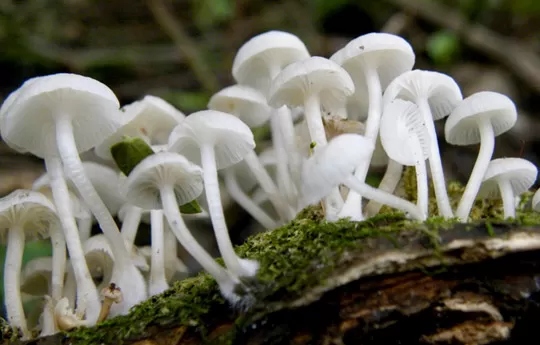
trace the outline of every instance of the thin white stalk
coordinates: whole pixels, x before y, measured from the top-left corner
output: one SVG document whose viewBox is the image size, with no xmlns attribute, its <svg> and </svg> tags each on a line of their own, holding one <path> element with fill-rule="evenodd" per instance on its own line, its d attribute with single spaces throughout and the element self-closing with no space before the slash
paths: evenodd
<svg viewBox="0 0 540 345">
<path fill-rule="evenodd" d="M 394 193 L 395 190 L 401 179 L 403 171 L 403 165 L 389 158 L 386 170 L 380 183 L 378 189 L 382 190 L 389 193 Z M 370 200 L 366 206 L 365 211 L 366 215 L 371 216 L 378 214 L 383 205 L 380 203 Z"/>
<path fill-rule="evenodd" d="M 75 277 L 73 269 L 70 262 L 68 261 L 66 269 L 66 280 L 64 285 L 63 296 L 67 298 L 70 306 L 74 306 L 76 303 L 77 289 Z"/>
<path fill-rule="evenodd" d="M 63 232 L 69 254 L 74 276 L 76 283 L 76 304 L 79 311 L 82 306 L 87 305 L 86 315 L 86 319 L 92 322 L 96 322 L 101 306 L 100 298 L 91 276 L 87 265 L 75 220 L 73 216 L 70 197 L 66 182 L 63 175 L 63 167 L 58 156 L 49 155 L 45 157 L 45 166 L 50 178 L 50 183 L 54 202 Z"/>
<path fill-rule="evenodd" d="M 418 220 L 425 220 L 425 217 L 416 205 L 408 201 L 386 192 L 377 189 L 368 185 L 351 175 L 344 183 L 345 186 L 369 199 L 376 200 L 381 203 L 409 214 L 409 215 Z"/>
<path fill-rule="evenodd" d="M 449 218 L 453 217 L 453 213 L 447 192 L 445 179 L 441 161 L 437 135 L 429 104 L 426 98 L 419 98 L 416 103 L 422 115 L 431 140 L 430 150 L 428 157 L 433 184 L 438 208 L 439 215 Z"/>
<path fill-rule="evenodd" d="M 93 224 L 93 217 L 89 213 L 89 217 L 79 218 L 76 220 L 79 231 L 81 241 L 84 242 L 90 238 Z"/>
<path fill-rule="evenodd" d="M 314 95 L 305 100 L 304 106 L 305 117 L 311 139 L 315 144 L 314 151 L 327 145 L 327 139 L 320 108 L 320 100 L 318 95 Z M 324 198 L 325 214 L 326 219 L 331 220 L 336 220 L 338 216 L 338 213 L 344 204 L 338 187 L 336 187 Z"/>
<path fill-rule="evenodd" d="M 428 215 L 429 197 L 429 193 L 427 177 L 427 170 L 423 152 L 420 143 L 416 137 L 411 138 L 414 142 L 413 153 L 415 160 L 415 168 L 417 188 L 417 205 L 426 219 Z"/>
<path fill-rule="evenodd" d="M 201 155 L 201 163 L 203 170 L 203 178 L 208 208 L 216 239 L 220 252 L 227 267 L 233 275 L 238 277 L 243 276 L 253 276 L 256 271 L 254 262 L 247 260 L 241 260 L 236 254 L 230 239 L 221 201 L 215 156 L 215 152 L 213 147 L 209 145 L 204 145 L 200 147 Z"/>
<path fill-rule="evenodd" d="M 478 124 L 479 126 L 480 137 L 481 141 L 479 152 L 474 166 L 456 211 L 456 216 L 463 222 L 467 222 L 469 215 L 474 203 L 493 154 L 495 142 L 495 135 L 490 122 L 486 119 Z"/>
<path fill-rule="evenodd" d="M 161 293 L 169 288 L 165 275 L 165 256 L 164 235 L 163 212 L 162 210 L 150 210 L 151 224 L 151 264 L 149 282 L 149 297 Z"/>
<path fill-rule="evenodd" d="M 54 311 L 54 309 L 56 302 L 49 296 L 45 296 L 45 302 L 41 316 L 41 328 L 40 337 L 51 336 L 59 331 L 56 326 Z"/>
<path fill-rule="evenodd" d="M 178 241 L 175 235 L 172 231 L 167 221 L 164 225 L 164 242 L 165 260 L 166 274 L 167 282 L 170 283 L 172 282 L 177 272 L 182 272 L 185 274 L 187 274 L 189 270 L 178 257 L 177 251 L 177 247 Z M 172 271 L 171 275 L 167 276 L 167 271 Z"/>
<path fill-rule="evenodd" d="M 277 185 L 282 195 L 285 195 L 290 205 L 296 206 L 298 192 L 289 169 L 290 161 L 289 163 L 290 157 L 286 145 L 282 137 L 283 134 L 280 127 L 279 117 L 284 116 L 280 113 L 289 113 L 288 107 L 284 106 L 273 110 L 270 118 L 270 122 L 273 146 L 277 161 L 276 168 Z"/>
<path fill-rule="evenodd" d="M 224 177 L 225 185 L 232 198 L 258 222 L 267 229 L 274 229 L 278 227 L 278 223 L 275 221 L 262 209 L 250 198 L 244 193 L 238 184 L 236 178 L 235 173 L 233 169 L 229 168 L 224 173 Z"/>
<path fill-rule="evenodd" d="M 515 208 L 514 193 L 510 181 L 507 179 L 503 179 L 499 181 L 499 188 L 501 196 L 503 202 L 504 216 L 505 219 L 510 218 L 515 218 Z"/>
<path fill-rule="evenodd" d="M 131 205 L 127 207 L 122 224 L 121 230 L 121 234 L 126 244 L 126 250 L 131 253 L 133 249 L 134 244 L 137 233 L 141 219 L 142 213 L 142 209 L 136 206 Z"/>
<path fill-rule="evenodd" d="M 63 297 L 64 285 L 64 281 L 66 270 L 66 264 L 67 260 L 66 253 L 66 243 L 64 237 L 60 228 L 56 225 L 50 228 L 50 235 L 52 246 L 52 265 L 51 288 L 51 296 L 54 302 L 55 303 Z"/>
<path fill-rule="evenodd" d="M 160 193 L 163 205 L 163 210 L 172 231 L 177 239 L 186 250 L 202 267 L 206 271 L 215 278 L 219 285 L 225 285 L 234 284 L 231 277 L 227 271 L 215 261 L 201 245 L 197 241 L 193 236 L 185 224 L 179 211 L 177 201 L 172 186 L 162 186 Z"/>
<path fill-rule="evenodd" d="M 245 162 L 263 190 L 267 193 L 269 199 L 277 212 L 284 221 L 289 221 L 294 218 L 295 214 L 293 209 L 281 195 L 269 174 L 262 164 L 254 151 L 250 151 L 244 158 Z"/>
<path fill-rule="evenodd" d="M 78 153 L 73 135 L 73 130 L 70 118 L 66 116 L 61 116 L 57 118 L 56 125 L 58 150 L 65 168 L 70 174 L 71 178 L 79 193 L 96 218 L 103 232 L 110 244 L 115 260 L 112 281 L 116 283 L 123 291 L 123 302 L 118 304 L 114 304 L 111 309 L 111 315 L 115 315 L 127 313 L 131 307 L 147 298 L 147 293 L 146 284 L 140 271 L 136 268 L 131 259 L 130 253 L 126 249 L 125 243 L 113 218 L 106 206 L 99 196 L 86 174 Z"/>
<path fill-rule="evenodd" d="M 7 239 L 7 248 L 4 269 L 4 299 L 8 321 L 11 326 L 21 331 L 24 340 L 31 338 L 31 334 L 28 329 L 20 292 L 20 278 L 25 239 L 25 234 L 23 228 L 19 225 L 13 225 L 8 232 Z"/>
<path fill-rule="evenodd" d="M 382 111 L 382 91 L 379 76 L 376 70 L 368 66 L 364 71 L 365 79 L 368 91 L 369 104 L 368 115 L 366 122 L 365 130 L 364 134 L 366 138 L 370 139 L 374 148 L 378 136 Z M 354 191 L 350 191 L 344 204 L 339 214 L 339 218 L 349 218 L 353 220 L 359 221 L 364 219 L 362 212 L 362 196 Z M 371 154 L 369 160 L 355 169 L 354 176 L 362 182 L 365 182 L 369 168 L 369 161 L 371 161 Z"/>
</svg>

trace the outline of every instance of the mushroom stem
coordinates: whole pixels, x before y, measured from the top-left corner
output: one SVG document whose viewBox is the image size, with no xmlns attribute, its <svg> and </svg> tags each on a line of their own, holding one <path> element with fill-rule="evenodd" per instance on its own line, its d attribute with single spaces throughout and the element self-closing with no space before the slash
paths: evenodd
<svg viewBox="0 0 540 345">
<path fill-rule="evenodd" d="M 99 313 L 100 301 L 98 293 L 89 271 L 84 255 L 76 223 L 72 213 L 70 198 L 66 182 L 63 175 L 63 166 L 58 156 L 45 156 L 45 163 L 46 169 L 50 177 L 50 181 L 53 198 L 56 209 L 62 228 L 69 253 L 71 264 L 76 283 L 77 308 L 86 303 L 82 302 L 86 300 L 89 307 L 86 311 L 86 317 L 93 322 L 97 317 Z"/>
<path fill-rule="evenodd" d="M 121 303 L 123 299 L 123 295 L 121 289 L 117 287 L 115 283 L 110 283 L 108 286 L 102 289 L 101 293 L 104 298 L 101 310 L 98 318 L 96 323 L 99 323 L 107 319 L 110 313 L 111 308 L 114 303 Z"/>
<path fill-rule="evenodd" d="M 425 220 L 425 216 L 416 205 L 408 201 L 386 192 L 377 189 L 368 185 L 351 175 L 344 183 L 344 185 L 369 199 L 375 200 L 381 203 L 410 214 L 414 218 L 421 221 Z"/>
<path fill-rule="evenodd" d="M 431 173 L 434 188 L 438 209 L 439 215 L 449 218 L 453 217 L 453 213 L 447 192 L 446 183 L 442 166 L 436 130 L 428 101 L 426 98 L 420 98 L 416 100 L 416 102 L 422 115 L 431 140 L 430 148 L 428 157 Z"/>
<path fill-rule="evenodd" d="M 142 213 L 142 209 L 136 206 L 130 205 L 127 210 L 124 218 L 122 224 L 121 230 L 121 234 L 126 244 L 126 250 L 131 253 L 133 249 L 133 247 L 137 233 L 141 218 Z"/>
<path fill-rule="evenodd" d="M 44 295 L 45 302 L 40 320 L 41 326 L 41 331 L 39 336 L 42 337 L 53 335 L 59 331 L 56 325 L 54 313 L 54 306 L 56 302 L 50 296 Z"/>
<path fill-rule="evenodd" d="M 64 284 L 64 280 L 66 268 L 66 244 L 64 236 L 59 228 L 55 225 L 53 225 L 50 230 L 50 234 L 52 246 L 52 265 L 51 288 L 51 296 L 54 302 L 58 301 L 63 296 Z"/>
<path fill-rule="evenodd" d="M 110 244 L 115 259 L 115 263 L 112 278 L 120 287 L 129 286 L 129 289 L 123 289 L 127 292 L 125 295 L 124 302 L 120 308 L 119 313 L 123 313 L 128 311 L 130 307 L 147 298 L 146 284 L 140 271 L 134 266 L 129 253 L 126 248 L 125 243 L 114 220 L 103 201 L 101 199 L 87 176 L 83 165 L 78 154 L 73 134 L 73 129 L 71 121 L 68 116 L 59 116 L 56 122 L 57 140 L 58 150 L 65 168 L 70 174 L 72 180 L 84 201 L 88 206 L 96 218 L 103 232 Z M 92 302 L 87 301 L 90 309 L 95 307 Z"/>
<path fill-rule="evenodd" d="M 77 219 L 77 226 L 79 230 L 80 238 L 82 242 L 86 241 L 91 236 L 91 232 L 93 223 L 93 220 L 92 215 L 87 216 L 89 217 L 81 218 Z"/>
<path fill-rule="evenodd" d="M 267 194 L 269 199 L 276 211 L 284 221 L 288 221 L 294 218 L 295 214 L 291 206 L 281 196 L 276 186 L 267 171 L 262 164 L 254 151 L 250 151 L 243 159 L 255 177 L 261 187 Z"/>
<path fill-rule="evenodd" d="M 515 214 L 514 193 L 510 182 L 508 179 L 504 179 L 499 182 L 499 188 L 501 196 L 503 202 L 504 216 L 505 219 L 510 218 L 515 218 Z"/>
<path fill-rule="evenodd" d="M 204 185 L 208 206 L 208 210 L 214 230 L 217 243 L 221 254 L 226 265 L 234 275 L 238 277 L 243 276 L 252 276 L 254 273 L 248 265 L 248 261 L 242 260 L 237 256 L 235 252 L 229 236 L 228 229 L 226 224 L 222 206 L 218 179 L 214 148 L 209 145 L 203 145 L 200 147 L 201 155 L 201 162 L 203 170 L 203 177 Z"/>
<path fill-rule="evenodd" d="M 478 123 L 480 135 L 480 149 L 474 166 L 456 211 L 456 215 L 462 222 L 466 222 L 475 200 L 479 190 L 493 154 L 495 142 L 495 135 L 489 119 L 483 119 Z"/>
<path fill-rule="evenodd" d="M 297 201 L 297 189 L 295 184 L 289 171 L 289 166 L 292 162 L 289 153 L 290 152 L 285 141 L 282 137 L 285 135 L 282 130 L 279 118 L 289 115 L 289 110 L 286 106 L 282 106 L 281 108 L 273 110 L 270 118 L 270 122 L 272 135 L 272 141 L 277 161 L 277 176 L 278 186 L 282 194 L 286 196 L 290 205 L 296 205 Z"/>
<path fill-rule="evenodd" d="M 205 270 L 214 277 L 220 286 L 232 284 L 232 280 L 227 271 L 216 262 L 197 241 L 193 236 L 185 224 L 179 211 L 178 206 L 174 192 L 171 186 L 164 186 L 159 190 L 163 205 L 163 210 L 172 231 L 181 244 L 189 253 L 202 267 Z"/>
<path fill-rule="evenodd" d="M 369 102 L 368 116 L 366 122 L 365 130 L 364 134 L 366 138 L 370 139 L 374 147 L 378 135 L 382 110 L 382 91 L 379 76 L 375 68 L 367 67 L 364 72 L 368 92 Z M 352 191 L 349 194 L 339 214 L 339 218 L 345 218 L 349 217 L 353 220 L 363 220 L 362 207 L 362 196 Z M 369 168 L 369 162 L 371 159 L 372 153 L 371 153 L 367 162 L 364 163 L 357 167 L 354 176 L 361 181 L 365 182 Z"/>
<path fill-rule="evenodd" d="M 306 99 L 304 106 L 305 117 L 311 139 L 315 144 L 314 150 L 324 146 L 327 144 L 327 139 L 320 108 L 320 100 L 319 95 L 313 95 Z M 338 213 L 343 206 L 343 200 L 338 188 L 336 187 L 325 197 L 324 202 L 325 215 L 327 220 L 336 220 Z"/>
<path fill-rule="evenodd" d="M 389 159 L 387 167 L 384 175 L 378 187 L 378 189 L 382 190 L 389 193 L 393 193 L 395 190 L 401 178 L 403 171 L 403 165 L 394 160 Z M 366 206 L 365 211 L 366 215 L 371 216 L 378 214 L 383 204 L 370 200 Z"/>
<path fill-rule="evenodd" d="M 424 220 L 428 216 L 429 194 L 427 179 L 427 172 L 426 165 L 424 157 L 420 143 L 416 137 L 411 138 L 414 145 L 413 149 L 413 153 L 415 160 L 415 168 L 417 187 L 417 205 L 424 216 Z"/>
<path fill-rule="evenodd" d="M 14 328 L 20 330 L 23 336 L 23 340 L 31 338 L 31 334 L 28 329 L 20 292 L 20 277 L 25 239 L 25 235 L 22 227 L 14 224 L 8 233 L 6 254 L 4 270 L 4 288 L 6 312 L 9 324 Z"/>
<path fill-rule="evenodd" d="M 262 209 L 250 198 L 245 194 L 237 183 L 235 173 L 233 169 L 230 168 L 225 170 L 224 177 L 225 185 L 232 198 L 244 209 L 258 222 L 267 229 L 273 229 L 279 225 Z"/>
<path fill-rule="evenodd" d="M 165 274 L 164 230 L 163 217 L 163 210 L 150 210 L 151 224 L 151 264 L 149 282 L 149 295 L 152 296 L 161 293 L 169 288 Z"/>
</svg>

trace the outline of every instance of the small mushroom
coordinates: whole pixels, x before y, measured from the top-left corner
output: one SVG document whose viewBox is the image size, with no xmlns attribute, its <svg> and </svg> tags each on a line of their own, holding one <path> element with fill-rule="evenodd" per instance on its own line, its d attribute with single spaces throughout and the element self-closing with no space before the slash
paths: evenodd
<svg viewBox="0 0 540 345">
<path fill-rule="evenodd" d="M 504 218 L 515 218 L 515 196 L 518 196 L 530 189 L 536 180 L 538 171 L 536 166 L 532 163 L 522 158 L 501 158 L 492 160 L 489 164 L 484 177 L 482 185 L 478 194 L 481 197 L 491 199 L 501 197 L 503 202 L 504 214 Z"/>
<path fill-rule="evenodd" d="M 383 99 L 383 103 L 387 104 L 397 98 L 409 101 L 417 104 L 424 119 L 431 141 L 430 147 L 429 162 L 439 214 L 445 217 L 453 217 L 453 213 L 447 193 L 446 186 L 437 137 L 434 124 L 434 121 L 441 119 L 449 115 L 462 99 L 462 95 L 458 85 L 450 76 L 436 72 L 420 70 L 413 70 L 402 74 L 394 79 L 388 86 L 384 93 Z"/>
<path fill-rule="evenodd" d="M 103 298 L 103 303 L 98 317 L 97 322 L 98 323 L 106 320 L 109 315 L 111 307 L 114 303 L 122 303 L 123 297 L 121 289 L 114 284 L 115 283 L 110 283 L 109 286 L 105 287 L 101 290 L 101 295 L 104 299 Z"/>
<path fill-rule="evenodd" d="M 463 222 L 467 221 L 471 209 L 476 199 L 477 194 L 493 154 L 495 142 L 495 137 L 511 129 L 517 121 L 517 113 L 515 105 L 507 96 L 494 92 L 485 91 L 476 93 L 464 99 L 450 114 L 445 125 L 445 133 L 446 141 L 454 145 L 471 145 L 480 143 L 480 150 L 466 187 L 456 211 L 456 216 Z"/>
<path fill-rule="evenodd" d="M 370 140 L 355 134 L 343 134 L 333 139 L 327 146 L 318 150 L 308 159 L 304 165 L 302 177 L 302 206 L 317 203 L 333 188 L 342 184 L 369 199 L 375 200 L 381 203 L 410 214 L 414 219 L 423 220 L 425 217 L 417 206 L 410 202 L 394 195 L 369 186 L 352 175 L 355 169 L 361 164 L 369 164 L 368 158 L 373 147 Z M 341 158 L 336 160 L 336 155 Z"/>
</svg>

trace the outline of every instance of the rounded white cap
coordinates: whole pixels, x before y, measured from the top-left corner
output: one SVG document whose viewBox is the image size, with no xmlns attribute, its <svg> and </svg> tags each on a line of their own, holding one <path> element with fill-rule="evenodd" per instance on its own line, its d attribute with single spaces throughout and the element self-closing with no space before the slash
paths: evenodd
<svg viewBox="0 0 540 345">
<path fill-rule="evenodd" d="M 114 256 L 106 237 L 102 233 L 91 237 L 83 243 L 83 250 L 88 267 L 91 275 L 94 279 L 98 278 L 102 278 L 102 280 L 97 286 L 98 289 L 108 286 L 111 281 L 114 264 Z"/>
<path fill-rule="evenodd" d="M 79 152 L 84 152 L 94 147 L 121 127 L 124 117 L 119 110 L 119 103 L 113 92 L 105 85 L 94 79 L 74 74 L 61 73 L 42 77 L 35 77 L 28 87 L 22 88 L 20 93 L 2 116 L 1 131 L 2 136 L 10 143 L 39 157 L 44 157 L 47 152 L 56 152 L 56 133 L 54 129 L 56 118 L 60 116 L 70 116 L 76 145 Z"/>
<path fill-rule="evenodd" d="M 334 138 L 326 145 L 316 150 L 312 156 L 305 162 L 302 171 L 302 184 L 301 191 L 303 207 L 317 202 L 327 195 L 332 189 L 341 183 L 353 173 L 360 164 L 369 164 L 369 157 L 374 148 L 372 142 L 361 135 L 353 134 L 343 134 Z"/>
<path fill-rule="evenodd" d="M 538 189 L 535 193 L 532 200 L 532 207 L 536 212 L 540 212 L 540 189 Z"/>
<path fill-rule="evenodd" d="M 345 104 L 347 96 L 352 95 L 355 89 L 353 81 L 347 72 L 341 67 L 333 61 L 320 57 L 313 57 L 293 63 L 286 67 L 273 81 L 269 92 L 268 103 L 276 109 L 284 105 L 291 107 L 303 106 L 306 99 L 314 95 L 318 95 L 322 108 L 329 112 L 342 108 Z"/>
<path fill-rule="evenodd" d="M 461 91 L 454 79 L 447 75 L 437 72 L 421 70 L 413 70 L 402 74 L 394 79 L 388 86 L 385 91 L 383 97 L 383 103 L 386 104 L 397 98 L 407 100 L 415 103 L 419 99 L 427 99 L 429 104 L 433 119 L 438 120 L 448 116 L 463 98 Z"/>
<path fill-rule="evenodd" d="M 203 110 L 190 115 L 180 124 L 174 129 L 169 138 L 169 151 L 173 152 L 177 152 L 187 157 L 189 160 L 197 163 L 200 162 L 200 153 L 199 148 L 205 145 L 210 145 L 214 147 L 216 160 L 217 169 L 223 169 L 235 164 L 242 160 L 246 154 L 255 148 L 255 143 L 253 134 L 247 125 L 233 115 L 218 111 L 212 110 Z"/>
<path fill-rule="evenodd" d="M 113 160 L 110 150 L 111 146 L 121 141 L 124 136 L 137 137 L 141 137 L 148 140 L 150 145 L 162 145 L 167 143 L 170 134 L 174 127 L 180 123 L 185 118 L 184 114 L 169 103 L 159 97 L 148 95 L 142 99 L 127 105 L 122 108 L 126 118 L 125 123 L 121 128 L 105 140 L 95 148 L 95 152 L 100 158 L 108 160 Z"/>
<path fill-rule="evenodd" d="M 248 85 L 266 94 L 271 82 L 275 75 L 272 75 L 291 63 L 308 58 L 310 55 L 304 43 L 296 36 L 287 32 L 277 31 L 270 31 L 253 37 L 242 45 L 238 51 L 233 61 L 232 72 L 233 76 L 238 83 Z"/>
<path fill-rule="evenodd" d="M 395 78 L 405 72 L 411 70 L 415 62 L 415 55 L 413 50 L 409 43 L 399 36 L 386 33 L 369 33 L 352 40 L 343 48 L 336 52 L 330 59 L 344 68 L 353 78 L 357 91 L 356 95 L 361 97 L 364 101 L 359 101 L 359 104 L 367 105 L 367 86 L 365 78 L 365 72 L 366 68 L 375 69 L 378 74 L 382 90 Z"/>
<path fill-rule="evenodd" d="M 452 112 L 448 118 L 445 125 L 445 136 L 448 143 L 455 145 L 472 145 L 481 142 L 479 126 L 479 122 L 485 121 L 491 124 L 495 137 L 511 129 L 515 124 L 517 120 L 517 111 L 515 105 L 511 99 L 504 95 L 496 92 L 485 91 L 476 93 L 464 99 Z"/>
<path fill-rule="evenodd" d="M 266 97 L 258 91 L 248 86 L 240 85 L 233 85 L 223 89 L 211 97 L 208 104 L 208 109 L 220 111 L 234 115 L 239 118 L 251 128 L 262 126 L 269 118 L 271 113 L 271 109 L 267 104 Z"/>
<path fill-rule="evenodd" d="M 414 150 L 419 149 L 421 150 L 420 154 L 425 161 L 428 157 L 430 141 L 426 126 L 416 104 L 403 100 L 397 99 L 385 105 L 381 119 L 380 128 L 380 136 L 382 145 L 390 158 L 403 165 L 412 166 L 417 164 Z"/>
<path fill-rule="evenodd" d="M 48 256 L 46 257 L 41 257 L 35 258 L 27 262 L 24 267 L 21 274 L 21 287 L 20 285 L 21 292 L 34 296 L 41 296 L 49 294 L 49 288 L 52 272 L 52 257 Z"/>
<path fill-rule="evenodd" d="M 500 193 L 498 184 L 500 180 L 508 180 L 511 186 L 515 196 L 517 196 L 529 190 L 537 179 L 537 167 L 529 161 L 521 158 L 500 158 L 492 160 L 489 164 L 481 187 L 478 194 L 479 197 L 488 198 L 496 198 L 500 197 Z"/>
<path fill-rule="evenodd" d="M 137 165 L 129 175 L 126 180 L 123 187 L 123 192 L 130 204 L 146 209 L 162 209 L 162 204 L 160 194 L 160 187 L 164 185 L 170 185 L 174 190 L 177 201 L 180 205 L 188 203 L 198 197 L 203 192 L 202 170 L 200 167 L 190 162 L 184 157 L 178 154 L 169 152 L 163 152 L 154 154 L 146 158 Z"/>
<path fill-rule="evenodd" d="M 6 236 L 11 227 L 16 224 L 24 231 L 27 239 L 30 240 L 49 237 L 49 228 L 56 225 L 58 221 L 55 208 L 51 201 L 45 196 L 38 192 L 27 190 L 17 190 L 0 199 L 0 243 L 6 243 Z"/>
</svg>

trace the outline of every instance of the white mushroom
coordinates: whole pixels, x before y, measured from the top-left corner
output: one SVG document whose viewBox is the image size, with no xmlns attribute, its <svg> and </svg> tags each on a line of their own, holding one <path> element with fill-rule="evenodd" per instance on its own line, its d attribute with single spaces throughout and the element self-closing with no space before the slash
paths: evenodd
<svg viewBox="0 0 540 345">
<path fill-rule="evenodd" d="M 427 127 L 431 142 L 430 147 L 429 162 L 439 214 L 445 217 L 453 217 L 453 213 L 448 196 L 441 161 L 436 131 L 435 130 L 434 121 L 441 119 L 449 115 L 451 112 L 463 98 L 459 87 L 452 78 L 444 74 L 436 72 L 419 70 L 413 70 L 402 74 L 393 80 L 388 86 L 384 93 L 383 100 L 385 105 L 397 98 L 410 101 L 418 105 Z"/>
<path fill-rule="evenodd" d="M 369 164 L 368 158 L 373 147 L 370 140 L 356 134 L 343 134 L 332 139 L 329 144 L 315 152 L 304 165 L 302 184 L 302 205 L 304 206 L 318 202 L 322 198 L 333 188 L 340 184 L 344 185 L 369 199 L 374 200 L 407 213 L 415 219 L 423 220 L 424 216 L 418 207 L 410 202 L 391 194 L 372 187 L 359 180 L 352 175 L 355 169 L 361 164 Z M 336 155 L 341 158 L 336 160 Z"/>
<path fill-rule="evenodd" d="M 20 293 L 20 278 L 25 239 L 48 238 L 50 229 L 58 220 L 54 206 L 46 197 L 37 192 L 25 190 L 17 190 L 0 200 L 0 238 L 3 243 L 7 243 L 7 248 L 4 271 L 4 296 L 7 318 L 11 326 L 21 331 L 24 339 L 29 339 L 31 335 L 28 329 Z"/>
<path fill-rule="evenodd" d="M 507 96 L 494 92 L 485 91 L 476 93 L 464 99 L 450 114 L 445 125 L 445 133 L 446 141 L 454 145 L 471 145 L 480 143 L 480 148 L 477 159 L 455 214 L 461 221 L 466 222 L 491 159 L 494 151 L 495 137 L 511 129 L 517 121 L 517 113 L 515 105 Z"/>
<path fill-rule="evenodd" d="M 210 215 L 219 249 L 227 266 L 235 276 L 254 276 L 258 268 L 258 262 L 239 258 L 234 251 L 229 235 L 222 207 L 217 170 L 229 167 L 239 162 L 250 152 L 254 149 L 255 144 L 252 132 L 243 122 L 233 115 L 213 110 L 198 111 L 190 115 L 179 125 L 173 131 L 169 139 L 169 151 L 183 153 L 192 161 L 202 163 L 204 187 Z M 193 154 L 196 147 L 200 149 L 200 155 L 194 156 Z"/>
<path fill-rule="evenodd" d="M 351 41 L 343 48 L 335 53 L 330 59 L 344 68 L 351 76 L 354 81 L 356 102 L 357 105 L 368 104 L 368 112 L 365 135 L 374 145 L 378 135 L 380 119 L 382 112 L 382 92 L 391 81 L 401 74 L 412 69 L 415 61 L 415 55 L 409 43 L 399 36 L 386 33 L 371 33 L 361 36 Z M 339 214 L 340 217 L 350 217 L 356 220 L 362 220 L 361 203 L 361 196 L 353 192 L 349 194 L 345 203 Z M 355 176 L 365 182 L 369 166 L 364 165 L 356 170 Z"/>
<path fill-rule="evenodd" d="M 487 169 L 481 186 L 478 195 L 483 198 L 503 198 L 504 218 L 515 218 L 515 197 L 520 195 L 530 189 L 536 180 L 538 171 L 536 166 L 532 163 L 522 158 L 499 158 L 491 161 Z"/>
<path fill-rule="evenodd" d="M 425 124 L 417 106 L 412 102 L 397 99 L 386 105 L 381 119 L 380 132 L 381 142 L 387 153 L 393 160 L 403 165 L 411 166 L 415 166 L 417 185 L 417 205 L 426 218 L 428 214 L 428 190 L 427 173 L 425 161 L 428 156 L 430 140 Z"/>
</svg>

